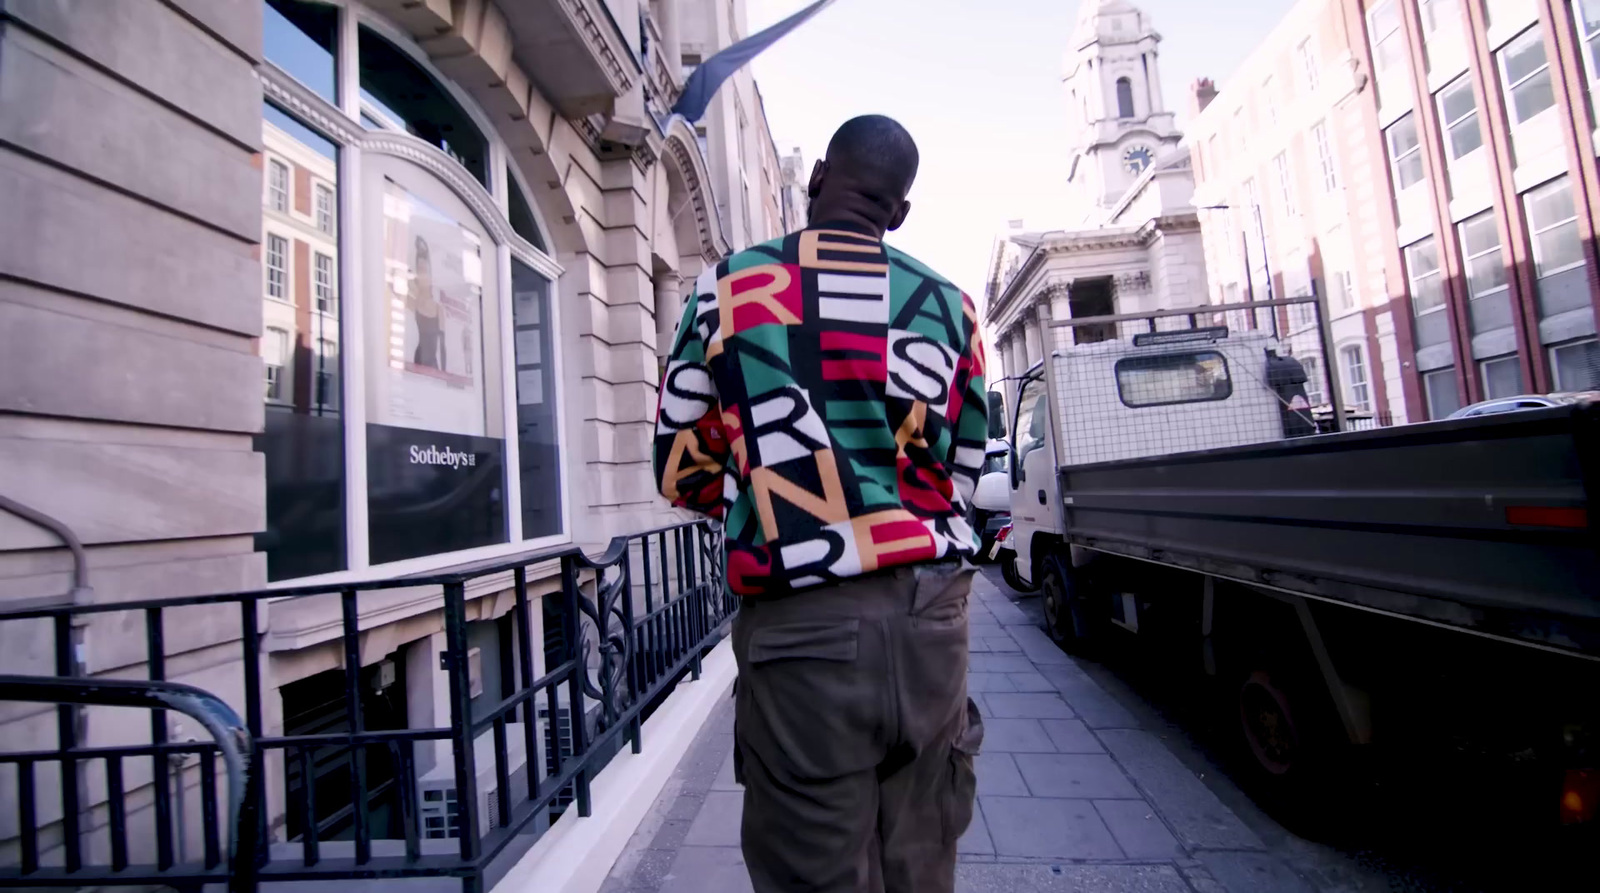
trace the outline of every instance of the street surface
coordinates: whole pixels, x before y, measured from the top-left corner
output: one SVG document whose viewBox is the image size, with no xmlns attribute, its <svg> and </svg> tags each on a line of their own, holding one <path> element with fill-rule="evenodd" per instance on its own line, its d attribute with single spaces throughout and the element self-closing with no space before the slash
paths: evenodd
<svg viewBox="0 0 1600 893">
<path fill-rule="evenodd" d="M 1452 893 L 1600 890 L 1593 863 L 1592 837 L 1552 834 L 1550 828 L 1528 829 L 1500 818 L 1493 793 L 1496 783 L 1513 784 L 1464 759 L 1443 761 L 1436 752 L 1376 763 L 1347 793 L 1349 800 L 1298 835 L 1259 806 L 1234 780 L 1231 741 L 1200 688 L 1204 678 L 1192 656 L 1140 652 L 1126 647 L 1106 649 L 1094 660 L 1073 658 L 1088 676 L 1162 740 L 1168 749 L 1254 832 L 1273 853 L 1319 893 L 1385 891 Z M 1006 585 L 997 565 L 987 565 L 982 573 L 1038 626 L 1043 626 L 1042 604 L 1037 594 L 1021 594 Z M 1301 888 L 1228 886 L 1230 893 Z"/>
<path fill-rule="evenodd" d="M 986 737 L 978 765 L 978 801 L 972 826 L 959 844 L 958 893 L 1088 891 L 1096 893 L 1449 893 L 1596 889 L 1573 881 L 1582 863 L 1575 852 L 1557 853 L 1545 839 L 1495 824 L 1493 809 L 1473 808 L 1475 798 L 1413 776 L 1403 785 L 1375 780 L 1351 792 L 1351 804 L 1325 817 L 1302 837 L 1253 802 L 1228 773 L 1229 749 L 1197 686 L 1204 679 L 1177 658 L 1107 651 L 1104 663 L 1067 655 L 1042 632 L 1039 599 L 1010 590 L 992 565 L 974 581 L 969 690 L 985 716 Z M 732 776 L 732 698 L 711 717 L 614 867 L 602 893 L 742 893 L 751 889 L 738 848 L 742 793 Z"/>
</svg>

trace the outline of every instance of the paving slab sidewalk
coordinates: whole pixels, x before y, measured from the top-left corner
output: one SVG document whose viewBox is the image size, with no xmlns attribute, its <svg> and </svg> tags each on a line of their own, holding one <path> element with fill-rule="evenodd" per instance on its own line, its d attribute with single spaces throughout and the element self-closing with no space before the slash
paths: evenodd
<svg viewBox="0 0 1600 893">
<path fill-rule="evenodd" d="M 986 738 L 977 764 L 978 796 L 973 823 L 959 843 L 958 893 L 1088 891 L 1111 893 L 1311 893 L 1313 887 L 1264 847 L 1261 840 L 1150 732 L 1088 676 L 987 579 L 978 574 L 973 591 L 969 692 L 985 718 Z M 732 774 L 732 698 L 715 712 L 615 865 L 601 893 L 743 893 L 751 890 L 738 845 L 743 795 Z"/>
</svg>

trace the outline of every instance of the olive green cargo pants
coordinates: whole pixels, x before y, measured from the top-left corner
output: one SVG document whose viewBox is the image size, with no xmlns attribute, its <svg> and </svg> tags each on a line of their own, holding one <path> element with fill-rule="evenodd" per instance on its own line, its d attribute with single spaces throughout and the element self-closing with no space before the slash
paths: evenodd
<svg viewBox="0 0 1600 893">
<path fill-rule="evenodd" d="M 967 695 L 968 601 L 974 568 L 947 563 L 892 570 L 773 600 L 746 600 L 734 623 L 733 640 L 739 675 L 736 687 L 736 771 L 745 786 L 741 847 L 756 893 L 949 893 L 953 890 L 957 840 L 971 821 L 975 788 L 973 761 L 983 736 L 982 722 Z"/>
</svg>

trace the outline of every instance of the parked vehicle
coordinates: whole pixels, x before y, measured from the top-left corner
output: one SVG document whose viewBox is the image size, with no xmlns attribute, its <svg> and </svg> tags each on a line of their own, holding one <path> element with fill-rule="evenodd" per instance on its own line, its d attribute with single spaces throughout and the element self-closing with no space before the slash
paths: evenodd
<svg viewBox="0 0 1600 893">
<path fill-rule="evenodd" d="M 1589 403 L 1600 400 L 1600 391 L 1585 391 L 1583 392 L 1557 393 L 1546 395 L 1523 395 L 1482 401 L 1462 408 L 1449 415 L 1448 419 L 1469 418 L 1500 413 Z"/>
<path fill-rule="evenodd" d="M 991 559 L 1000 530 L 1010 524 L 1010 493 L 1008 469 L 1010 444 L 1003 439 L 991 439 L 988 444 L 982 471 L 973 499 L 973 528 L 979 533 L 980 543 L 977 558 L 980 563 Z"/>
<path fill-rule="evenodd" d="M 1248 775 L 1280 803 L 1310 809 L 1347 760 L 1379 740 L 1466 741 L 1516 760 L 1547 815 L 1574 822 L 1593 819 L 1600 786 L 1600 543 L 1588 506 L 1600 482 L 1600 406 L 1585 403 L 1401 427 L 1291 438 L 1273 387 L 1276 338 L 1218 327 L 1156 332 L 1158 324 L 1216 307 L 1053 322 L 1046 357 L 1017 381 L 1012 417 L 1010 579 L 1041 590 L 1049 632 L 1070 649 L 1113 648 L 1142 640 L 1193 651 L 1234 731 Z M 1081 326 L 1121 326 L 1117 339 L 1087 344 Z M 1292 300 L 1233 305 L 1251 310 Z"/>
</svg>

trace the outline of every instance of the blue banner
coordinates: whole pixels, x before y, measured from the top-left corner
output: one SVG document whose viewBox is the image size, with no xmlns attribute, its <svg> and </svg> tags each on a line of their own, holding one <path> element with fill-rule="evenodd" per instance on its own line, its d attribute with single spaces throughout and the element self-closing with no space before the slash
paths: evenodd
<svg viewBox="0 0 1600 893">
<path fill-rule="evenodd" d="M 681 115 L 692 124 L 703 116 L 711 100 L 726 79 L 767 48 L 832 3 L 834 0 L 818 0 L 785 19 L 724 49 L 705 61 L 694 70 L 672 111 L 674 115 Z"/>
</svg>

